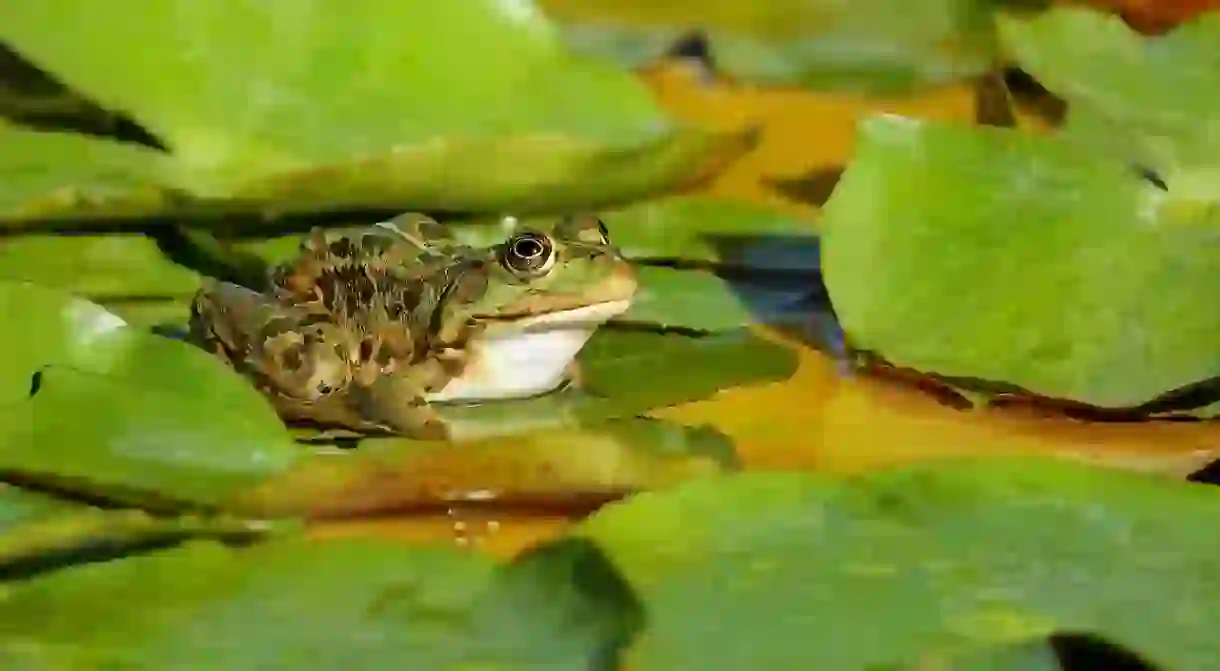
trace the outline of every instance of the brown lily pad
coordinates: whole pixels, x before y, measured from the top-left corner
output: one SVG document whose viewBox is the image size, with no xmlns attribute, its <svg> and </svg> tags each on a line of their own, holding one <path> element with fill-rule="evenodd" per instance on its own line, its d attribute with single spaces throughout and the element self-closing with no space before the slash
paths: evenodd
<svg viewBox="0 0 1220 671">
<path fill-rule="evenodd" d="M 586 512 L 606 502 L 637 491 L 657 488 L 685 480 L 724 472 L 737 466 L 731 443 L 715 430 L 704 427 L 693 428 L 654 420 L 628 418 L 581 429 L 551 429 L 509 437 L 451 444 L 392 438 L 365 438 L 356 449 L 322 448 L 285 473 L 227 502 L 227 510 L 261 516 L 302 515 L 315 519 L 440 509 L 457 504 L 493 502 L 501 506 Z"/>
</svg>

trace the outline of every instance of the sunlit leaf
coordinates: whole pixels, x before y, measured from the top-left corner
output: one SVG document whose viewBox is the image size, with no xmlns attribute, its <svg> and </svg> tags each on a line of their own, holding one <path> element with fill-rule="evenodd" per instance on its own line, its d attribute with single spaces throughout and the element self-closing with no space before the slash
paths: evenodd
<svg viewBox="0 0 1220 671">
<path fill-rule="evenodd" d="M 694 482 L 608 506 L 586 521 L 579 533 L 595 539 L 640 595 L 648 626 L 631 648 L 631 669 L 817 668 L 826 671 L 900 667 L 951 641 L 958 650 L 1023 642 L 1059 631 L 1089 632 L 1141 653 L 1157 668 L 1209 670 L 1220 651 L 1213 627 L 1220 616 L 1220 538 L 1198 532 L 1199 526 L 1220 523 L 1220 499 L 1210 487 L 1047 460 L 967 460 L 884 471 L 842 482 L 809 474 L 753 473 Z"/>
<path fill-rule="evenodd" d="M 472 140 L 432 140 L 396 150 L 391 154 L 287 172 L 235 186 L 231 194 L 238 202 L 282 212 L 353 209 L 363 207 L 403 210 L 555 212 L 625 202 L 692 185 L 712 175 L 753 147 L 758 138 L 753 131 L 707 132 L 690 128 L 670 129 L 659 121 L 650 121 L 651 133 L 632 141 L 602 136 L 590 139 L 548 132 L 509 137 Z"/>
<path fill-rule="evenodd" d="M 1185 209 L 1125 165 L 1100 159 L 1061 139 L 1011 131 L 882 117 L 865 122 L 855 158 L 823 212 L 824 274 L 836 313 L 854 346 L 874 351 L 897 365 L 945 375 L 1013 384 L 1040 395 L 1117 408 L 1139 405 L 1163 393 L 1220 374 L 1220 310 L 1208 307 L 1220 304 L 1220 212 Z"/>
<path fill-rule="evenodd" d="M 691 428 L 654 420 L 632 419 L 591 424 L 584 429 L 544 426 L 507 436 L 450 444 L 394 438 L 364 438 L 357 447 L 334 452 L 323 452 L 299 462 L 296 468 L 229 503 L 229 509 L 262 516 L 307 515 L 311 517 L 349 516 L 435 508 L 465 501 L 492 501 L 548 507 L 590 507 L 635 491 L 658 488 L 687 479 L 721 472 L 736 465 L 732 444 L 711 428 Z"/>
<path fill-rule="evenodd" d="M 14 586 L 0 603 L 0 657 L 6 668 L 47 671 L 69 668 L 90 671 L 119 668 L 142 671 L 172 668 L 221 668 L 235 671 L 289 668 L 305 671 L 343 668 L 498 669 L 581 668 L 605 671 L 613 667 L 615 650 L 635 627 L 639 617 L 629 592 L 595 552 L 537 553 L 513 566 L 498 569 L 487 556 L 438 548 L 411 549 L 392 542 L 374 540 L 317 542 L 287 539 L 237 551 L 208 543 L 119 561 L 64 570 Z"/>
<path fill-rule="evenodd" d="M 199 287 L 199 279 L 195 273 L 168 260 L 152 239 L 136 234 L 82 235 L 50 235 L 37 234 L 0 237 L 0 278 L 30 282 L 45 287 L 55 288 L 92 298 L 146 296 L 179 296 L 192 294 Z"/>
<path fill-rule="evenodd" d="M 287 469 L 297 459 L 299 448 L 262 398 L 245 409 L 190 393 L 190 388 L 177 392 L 141 382 L 139 375 L 125 378 L 50 367 L 40 373 L 38 392 L 28 401 L 0 405 L 0 472 L 16 473 L 32 480 L 51 482 L 79 491 L 138 505 L 159 505 L 163 502 L 214 505 L 236 490 L 256 484 Z M 160 375 L 172 375 L 172 369 L 161 368 Z"/>
<path fill-rule="evenodd" d="M 796 84 L 819 88 L 862 90 L 872 92 L 908 91 L 916 87 L 958 80 L 985 72 L 994 60 L 991 0 L 940 0 L 917 3 L 889 0 L 846 1 L 840 0 L 791 0 L 763 3 L 745 3 L 728 0 L 696 2 L 685 0 L 650 2 L 612 0 L 542 0 L 548 13 L 569 28 L 566 35 L 576 49 L 607 55 L 634 67 L 653 59 L 672 47 L 677 39 L 697 29 L 708 37 L 713 65 L 736 77 L 768 84 Z"/>
<path fill-rule="evenodd" d="M 150 149 L 71 133 L 27 130 L 10 125 L 0 119 L 0 146 L 5 147 L 0 159 L 0 218 L 31 218 L 85 212 L 95 216 L 132 216 L 152 213 L 169 206 L 172 200 L 165 188 L 170 157 Z"/>
<path fill-rule="evenodd" d="M 748 149 L 756 140 L 750 131 L 710 132 L 672 126 L 640 82 L 604 63 L 567 54 L 549 22 L 528 2 L 471 1 L 454 3 L 320 0 L 304 7 L 294 2 L 253 3 L 223 0 L 202 5 L 141 0 L 120 15 L 82 0 L 51 0 L 19 11 L 0 6 L 0 37 L 29 59 L 103 105 L 129 114 L 168 145 L 174 161 L 160 177 L 215 204 L 278 212 L 357 207 L 444 210 L 534 210 L 623 201 L 690 183 Z M 66 171 L 80 167 L 43 161 L 44 182 L 61 187 Z M 9 196 L 19 202 L 33 194 L 28 187 Z M 33 144 L 10 161 L 40 150 Z"/>
<path fill-rule="evenodd" d="M 236 487 L 248 486 L 288 467 L 299 451 L 268 402 L 247 382 L 210 355 L 187 344 L 141 332 L 95 304 L 56 291 L 23 283 L 0 283 L 0 310 L 22 317 L 22 328 L 9 330 L 5 339 L 7 355 L 0 370 L 0 471 L 15 472 L 31 478 L 68 482 L 88 490 L 125 492 L 177 501 L 211 504 Z"/>
<path fill-rule="evenodd" d="M 1218 199 L 1220 191 L 1216 186 L 1220 167 L 1220 141 L 1213 129 L 1220 120 L 1220 12 L 1205 13 L 1162 37 L 1143 37 L 1114 15 L 1088 9 L 1064 7 L 1029 18 L 1000 17 L 1001 36 L 1014 58 L 1046 87 L 1070 103 L 1065 134 L 1085 142 L 1095 150 L 1124 158 L 1160 172 L 1175 197 Z"/>
</svg>

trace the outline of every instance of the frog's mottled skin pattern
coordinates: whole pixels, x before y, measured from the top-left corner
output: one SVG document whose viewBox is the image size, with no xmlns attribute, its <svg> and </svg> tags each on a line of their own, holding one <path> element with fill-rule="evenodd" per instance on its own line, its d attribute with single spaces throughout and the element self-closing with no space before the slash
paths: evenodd
<svg viewBox="0 0 1220 671">
<path fill-rule="evenodd" d="M 270 270 L 267 292 L 209 280 L 192 301 L 191 333 L 195 339 L 253 381 L 285 418 L 361 430 L 385 430 L 426 438 L 445 438 L 447 431 L 426 399 L 460 377 L 473 375 L 485 335 L 533 324 L 532 329 L 562 327 L 565 315 L 592 312 L 597 323 L 625 309 L 636 288 L 633 270 L 608 240 L 606 229 L 594 216 L 564 218 L 548 231 L 515 229 L 503 243 L 485 249 L 456 244 L 444 226 L 422 215 L 409 214 L 387 223 L 330 234 L 313 230 L 295 260 Z"/>
</svg>

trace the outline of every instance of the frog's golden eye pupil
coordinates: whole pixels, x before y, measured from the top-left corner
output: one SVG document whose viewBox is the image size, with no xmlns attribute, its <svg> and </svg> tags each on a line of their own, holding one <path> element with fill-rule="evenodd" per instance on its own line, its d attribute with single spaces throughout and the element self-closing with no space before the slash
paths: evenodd
<svg viewBox="0 0 1220 671">
<path fill-rule="evenodd" d="M 553 264 L 554 248 L 549 238 L 540 234 L 531 232 L 512 237 L 506 246 L 503 257 L 503 263 L 510 269 L 519 273 L 530 273 L 534 274 L 546 272 Z"/>
</svg>

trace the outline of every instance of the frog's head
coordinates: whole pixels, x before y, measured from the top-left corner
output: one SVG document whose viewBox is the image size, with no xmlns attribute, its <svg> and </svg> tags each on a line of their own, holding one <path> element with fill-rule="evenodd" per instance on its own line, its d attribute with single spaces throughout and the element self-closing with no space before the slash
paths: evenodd
<svg viewBox="0 0 1220 671">
<path fill-rule="evenodd" d="M 494 246 L 456 282 L 453 290 L 461 295 L 449 305 L 487 327 L 477 342 L 470 343 L 475 365 L 468 367 L 461 377 L 450 382 L 436 399 L 504 398 L 546 392 L 562 383 L 568 365 L 600 325 L 628 309 L 638 286 L 633 268 L 611 243 L 607 229 L 596 217 L 585 215 L 564 218 L 551 226 L 516 225 L 502 243 Z"/>
<path fill-rule="evenodd" d="M 481 266 L 487 281 L 480 296 L 467 305 L 471 316 L 486 323 L 491 330 L 534 331 L 597 325 L 626 310 L 637 288 L 634 270 L 611 243 L 605 225 L 594 216 L 566 217 L 551 226 L 516 225 L 502 243 L 491 248 L 487 262 Z"/>
</svg>

